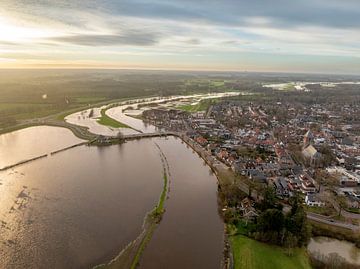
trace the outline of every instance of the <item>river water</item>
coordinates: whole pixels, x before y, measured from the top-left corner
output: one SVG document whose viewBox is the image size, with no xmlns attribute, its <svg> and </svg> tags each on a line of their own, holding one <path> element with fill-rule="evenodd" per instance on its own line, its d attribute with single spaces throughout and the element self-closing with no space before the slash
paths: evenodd
<svg viewBox="0 0 360 269">
<path fill-rule="evenodd" d="M 18 162 L 36 157 L 45 154 L 82 142 L 82 140 L 74 136 L 70 130 L 64 128 L 45 126 L 38 126 L 36 127 L 31 127 L 5 134 L 0 135 L 0 168 L 18 163 Z"/>
<path fill-rule="evenodd" d="M 144 139 L 107 147 L 95 147 L 81 146 L 0 172 L 0 268 L 89 268 L 95 265 L 108 262 L 118 254 L 125 246 L 139 235 L 145 215 L 156 205 L 163 186 L 163 171 L 158 148 L 154 145 L 157 143 L 167 158 L 170 169 L 170 192 L 165 204 L 166 210 L 163 219 L 154 234 L 145 251 L 140 263 L 140 268 L 219 268 L 222 256 L 223 244 L 223 224 L 218 214 L 216 178 L 202 160 L 179 139 L 173 137 L 165 138 Z M 68 130 L 56 127 L 33 127 L 0 136 L 0 168 L 27 159 L 48 153 L 81 142 Z M 97 121 L 100 108 L 95 108 L 93 117 L 89 117 L 90 111 L 78 112 L 67 117 L 66 121 L 89 127 L 93 133 L 108 135 L 115 135 L 118 130 L 99 125 Z M 123 113 L 126 105 L 107 110 L 108 115 L 142 132 L 153 132 L 157 129 Z M 155 102 L 163 101 L 158 98 Z"/>
<path fill-rule="evenodd" d="M 216 179 L 202 160 L 183 144 L 180 139 L 171 138 L 144 139 L 107 147 L 95 147 L 81 146 L 1 172 L 0 174 L 0 268 L 88 268 L 111 260 L 131 241 L 137 237 L 140 232 L 144 217 L 157 203 L 163 184 L 162 166 L 159 155 L 159 151 L 154 142 L 158 143 L 168 159 L 171 173 L 169 198 L 166 202 L 166 211 L 164 218 L 145 252 L 141 265 L 150 268 L 200 268 L 218 268 L 221 260 L 223 227 L 217 212 L 216 193 Z M 56 148 L 45 139 L 40 139 L 46 144 L 41 145 L 42 150 L 36 153 L 50 152 Z M 23 139 L 30 141 L 37 140 L 28 133 Z M 18 141 L 16 145 L 26 145 L 25 141 Z M 13 152 L 21 152 L 21 148 L 13 148 Z M 68 141 L 59 137 L 57 141 Z M 39 135 L 40 129 L 32 134 Z"/>
<path fill-rule="evenodd" d="M 94 265 L 108 261 L 117 255 L 123 247 L 139 235 L 145 214 L 155 206 L 163 185 L 162 167 L 158 151 L 151 139 L 147 139 L 109 147 L 94 147 L 82 146 L 42 159 L 0 173 L 0 268 L 88 268 Z"/>
<path fill-rule="evenodd" d="M 99 117 L 101 116 L 101 109 L 106 108 L 106 106 L 89 109 L 74 113 L 66 117 L 65 120 L 70 123 L 82 126 L 88 127 L 91 133 L 112 136 L 116 135 L 120 132 L 125 135 L 141 132 L 146 133 L 152 133 L 157 131 L 156 127 L 143 122 L 143 121 L 134 117 L 140 114 L 146 109 L 149 109 L 148 105 L 161 104 L 166 107 L 174 107 L 180 101 L 187 101 L 191 100 L 193 104 L 195 104 L 205 99 L 217 98 L 229 96 L 235 96 L 241 94 L 248 94 L 244 92 L 225 92 L 221 93 L 199 94 L 181 96 L 155 97 L 136 99 L 121 102 L 116 106 L 111 108 L 106 111 L 107 115 L 112 118 L 131 127 L 133 129 L 127 128 L 114 128 L 102 125 L 97 122 Z M 132 110 L 125 110 L 129 108 L 130 106 Z M 89 113 L 92 109 L 92 115 Z M 162 104 L 165 102 L 166 100 L 166 104 Z"/>
<path fill-rule="evenodd" d="M 168 268 L 176 269 L 219 268 L 222 256 L 223 246 L 223 224 L 218 214 L 217 197 L 217 180 L 210 169 L 198 155 L 194 154 L 181 140 L 172 137 L 167 140 L 162 139 L 156 141 L 166 156 L 170 169 L 170 189 L 169 198 L 166 202 L 166 211 L 163 218 L 146 248 L 141 260 L 139 268 L 145 269 Z"/>
<path fill-rule="evenodd" d="M 115 128 L 99 124 L 97 121 L 101 116 L 101 109 L 106 107 L 101 107 L 99 108 L 94 108 L 77 112 L 67 116 L 64 120 L 70 123 L 81 126 L 88 127 L 89 131 L 94 134 L 110 136 L 116 136 L 120 132 L 125 135 L 130 134 L 139 133 L 131 128 Z M 92 110 L 93 115 L 89 114 Z"/>
<path fill-rule="evenodd" d="M 327 256 L 332 253 L 336 253 L 343 258 L 348 262 L 353 264 L 360 265 L 360 249 L 356 247 L 353 243 L 347 241 L 343 241 L 326 237 L 316 237 L 311 239 L 309 244 L 308 249 L 310 253 L 315 253 L 317 252 L 325 256 Z"/>
</svg>

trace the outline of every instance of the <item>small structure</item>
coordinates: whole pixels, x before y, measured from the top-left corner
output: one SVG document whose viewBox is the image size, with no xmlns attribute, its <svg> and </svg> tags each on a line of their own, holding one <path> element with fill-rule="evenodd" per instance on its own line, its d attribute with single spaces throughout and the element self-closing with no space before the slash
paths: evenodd
<svg viewBox="0 0 360 269">
<path fill-rule="evenodd" d="M 321 207 L 325 206 L 325 202 L 321 201 L 321 199 L 317 196 L 319 195 L 313 194 L 307 194 L 305 198 L 305 201 L 306 205 L 310 206 L 314 206 Z"/>
<path fill-rule="evenodd" d="M 240 204 L 241 205 L 240 209 L 242 213 L 242 217 L 246 220 L 246 222 L 250 220 L 254 220 L 257 216 L 258 218 L 258 214 L 253 206 L 253 203 L 251 199 L 247 197 L 243 199 Z"/>
</svg>

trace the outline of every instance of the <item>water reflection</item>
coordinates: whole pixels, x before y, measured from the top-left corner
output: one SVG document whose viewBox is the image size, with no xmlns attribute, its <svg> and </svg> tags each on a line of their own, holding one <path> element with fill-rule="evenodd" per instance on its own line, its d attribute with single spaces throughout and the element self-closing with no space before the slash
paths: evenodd
<svg viewBox="0 0 360 269">
<path fill-rule="evenodd" d="M 0 172 L 1 185 L 0 190 L 0 268 L 86 268 L 113 259 L 124 246 L 137 237 L 141 230 L 143 219 L 147 212 L 153 208 L 157 201 L 162 188 L 162 169 L 158 150 L 150 139 L 120 145 L 100 148 L 83 146 L 66 151 L 59 154 L 20 166 L 8 171 Z"/>
<path fill-rule="evenodd" d="M 74 136 L 70 130 L 64 128 L 45 126 L 38 126 L 24 129 L 5 134 L 0 135 L 0 168 L 17 163 L 21 161 L 36 157 L 45 154 L 82 142 L 82 140 Z"/>
</svg>

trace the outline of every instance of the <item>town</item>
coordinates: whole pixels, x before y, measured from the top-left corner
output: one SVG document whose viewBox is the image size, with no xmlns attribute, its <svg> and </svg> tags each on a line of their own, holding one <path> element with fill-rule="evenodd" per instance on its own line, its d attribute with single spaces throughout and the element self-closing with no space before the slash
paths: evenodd
<svg viewBox="0 0 360 269">
<path fill-rule="evenodd" d="M 223 166 L 223 171 L 230 170 L 233 177 L 230 181 L 251 197 L 251 201 L 246 197 L 242 201 L 238 199 L 233 203 L 225 201 L 222 205 L 224 212 L 229 211 L 242 218 L 255 218 L 259 213 L 253 205 L 259 200 L 264 189 L 271 188 L 285 209 L 293 196 L 300 197 L 308 215 L 308 219 L 328 225 L 357 230 L 360 210 L 360 127 L 359 123 L 360 107 L 359 103 L 350 103 L 346 105 L 334 102 L 313 103 L 286 101 L 267 102 L 262 99 L 249 101 L 238 98 L 226 98 L 212 103 L 205 110 L 192 112 L 160 106 L 144 111 L 142 116 L 145 121 L 156 126 L 161 130 L 178 132 L 189 138 L 194 147 L 201 148 L 201 156 L 213 167 Z"/>
</svg>

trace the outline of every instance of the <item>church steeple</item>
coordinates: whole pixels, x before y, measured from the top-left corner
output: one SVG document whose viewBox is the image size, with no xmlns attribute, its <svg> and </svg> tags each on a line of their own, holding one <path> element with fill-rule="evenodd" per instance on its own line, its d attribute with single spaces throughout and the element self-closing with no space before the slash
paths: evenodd
<svg viewBox="0 0 360 269">
<path fill-rule="evenodd" d="M 313 144 L 314 137 L 311 131 L 309 129 L 304 136 L 303 141 L 303 148 L 309 147 L 308 146 Z"/>
</svg>

